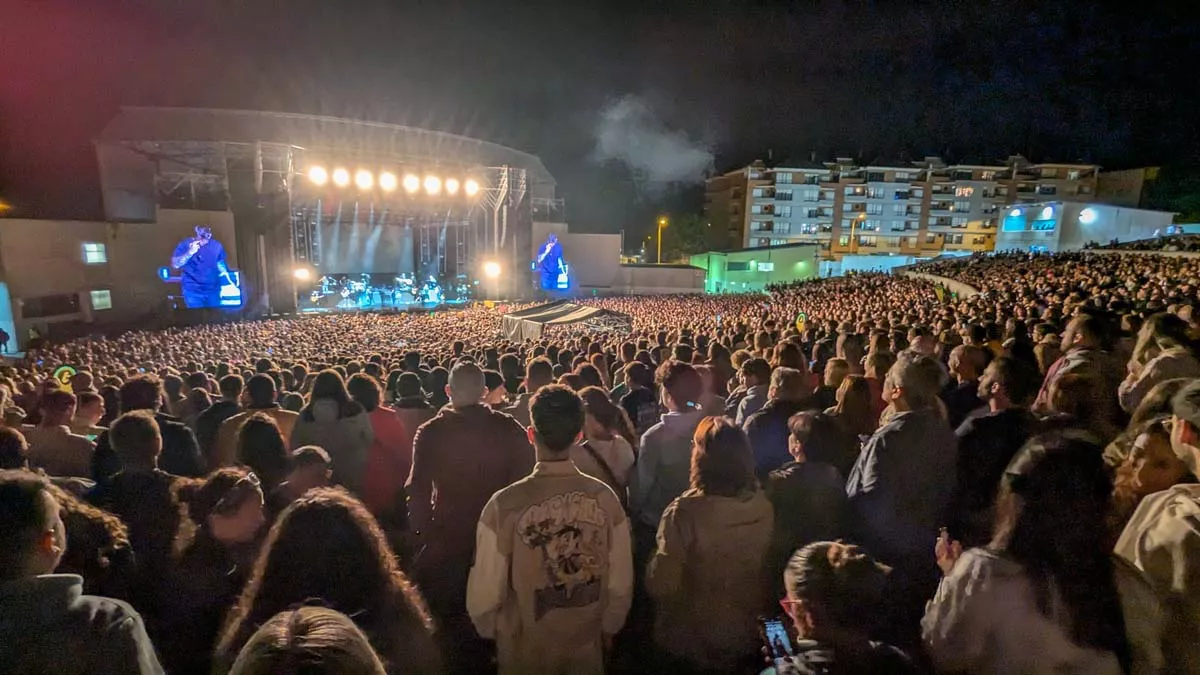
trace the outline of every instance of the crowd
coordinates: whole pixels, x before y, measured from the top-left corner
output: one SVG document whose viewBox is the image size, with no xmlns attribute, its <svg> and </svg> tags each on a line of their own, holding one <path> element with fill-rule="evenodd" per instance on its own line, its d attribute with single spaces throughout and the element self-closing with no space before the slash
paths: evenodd
<svg viewBox="0 0 1200 675">
<path fill-rule="evenodd" d="M 555 327 L 536 340 L 513 342 L 500 337 L 501 306 L 422 314 L 353 314 L 211 325 L 83 339 L 44 347 L 0 368 L 0 672 L 27 673 L 1041 673 L 1200 673 L 1200 342 L 1200 265 L 1180 258 L 1075 253 L 1055 255 L 1011 254 L 932 262 L 920 270 L 969 284 L 978 294 L 948 297 L 927 281 L 878 273 L 819 279 L 752 295 L 593 298 L 581 301 L 630 315 L 629 334 Z M 75 369 L 67 387 L 50 376 L 64 364 Z"/>
</svg>

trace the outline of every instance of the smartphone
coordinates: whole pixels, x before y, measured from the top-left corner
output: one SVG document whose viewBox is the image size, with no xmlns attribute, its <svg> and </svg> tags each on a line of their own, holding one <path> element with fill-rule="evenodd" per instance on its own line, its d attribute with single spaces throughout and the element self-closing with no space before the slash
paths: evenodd
<svg viewBox="0 0 1200 675">
<path fill-rule="evenodd" d="M 97 439 L 99 435 L 97 434 L 86 434 L 85 437 L 90 441 L 95 442 Z"/>
<path fill-rule="evenodd" d="M 784 659 L 794 656 L 795 654 L 786 625 L 781 617 L 759 617 L 759 624 L 760 636 L 772 663 L 777 663 Z"/>
</svg>

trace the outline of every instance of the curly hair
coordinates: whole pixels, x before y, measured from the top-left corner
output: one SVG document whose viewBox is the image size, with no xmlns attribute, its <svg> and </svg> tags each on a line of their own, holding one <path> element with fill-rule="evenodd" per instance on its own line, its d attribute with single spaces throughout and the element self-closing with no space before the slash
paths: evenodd
<svg viewBox="0 0 1200 675">
<path fill-rule="evenodd" d="M 269 532 L 251 576 L 238 601 L 229 614 L 216 650 L 220 658 L 233 659 L 257 628 L 278 613 L 311 598 L 320 598 L 329 606 L 355 618 L 379 653 L 386 658 L 411 647 L 419 635 L 430 635 L 433 625 L 423 598 L 400 569 L 379 525 L 360 501 L 341 488 L 320 488 L 311 490 L 284 510 Z"/>
</svg>

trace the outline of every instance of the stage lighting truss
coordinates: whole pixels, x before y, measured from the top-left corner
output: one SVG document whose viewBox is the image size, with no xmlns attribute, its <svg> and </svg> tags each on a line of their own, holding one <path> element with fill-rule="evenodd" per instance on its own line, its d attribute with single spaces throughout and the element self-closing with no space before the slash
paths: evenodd
<svg viewBox="0 0 1200 675">
<path fill-rule="evenodd" d="M 336 188 L 356 187 L 359 192 L 379 191 L 392 194 L 402 187 L 405 194 L 412 196 L 464 198 L 472 201 L 484 191 L 479 180 L 473 177 L 407 172 L 400 176 L 388 169 L 381 169 L 377 173 L 363 167 L 352 172 L 341 165 L 331 169 L 318 163 L 308 167 L 304 173 L 311 186 L 324 187 L 331 183 Z"/>
</svg>

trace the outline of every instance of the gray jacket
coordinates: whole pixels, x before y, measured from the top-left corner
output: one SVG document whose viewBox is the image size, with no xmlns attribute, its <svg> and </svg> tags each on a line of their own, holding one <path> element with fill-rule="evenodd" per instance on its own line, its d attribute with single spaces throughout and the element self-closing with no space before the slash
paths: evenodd
<svg viewBox="0 0 1200 675">
<path fill-rule="evenodd" d="M 630 477 L 629 494 L 629 506 L 642 524 L 657 528 L 663 512 L 672 501 L 690 487 L 690 467 L 693 433 L 704 415 L 702 411 L 696 410 L 685 413 L 669 413 L 663 416 L 662 420 L 644 433 L 641 442 L 641 449 L 636 466 Z"/>
<path fill-rule="evenodd" d="M 84 595 L 82 591 L 83 578 L 76 575 L 45 575 L 0 583 L 0 668 L 6 673 L 22 674 L 49 673 L 68 675 L 76 673 L 98 675 L 156 674 L 164 672 L 147 635 L 140 615 L 125 602 L 108 598 Z"/>
</svg>

